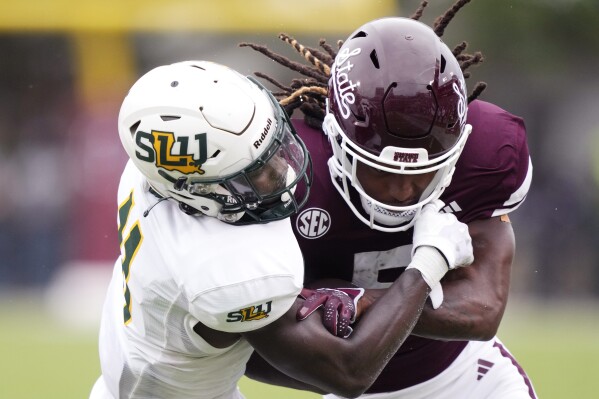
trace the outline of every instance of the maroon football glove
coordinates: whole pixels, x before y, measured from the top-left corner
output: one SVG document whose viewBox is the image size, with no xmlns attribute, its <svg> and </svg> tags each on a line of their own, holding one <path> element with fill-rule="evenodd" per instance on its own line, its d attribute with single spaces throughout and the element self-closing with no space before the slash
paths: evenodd
<svg viewBox="0 0 599 399">
<path fill-rule="evenodd" d="M 323 324 L 328 331 L 336 336 L 347 338 L 353 330 L 350 324 L 355 321 L 356 315 L 357 303 L 364 293 L 364 289 L 360 288 L 320 288 L 315 290 L 303 288 L 300 297 L 305 299 L 303 306 L 298 311 L 296 316 L 299 321 L 303 320 L 319 308 L 323 306 L 324 315 L 323 320 Z"/>
</svg>

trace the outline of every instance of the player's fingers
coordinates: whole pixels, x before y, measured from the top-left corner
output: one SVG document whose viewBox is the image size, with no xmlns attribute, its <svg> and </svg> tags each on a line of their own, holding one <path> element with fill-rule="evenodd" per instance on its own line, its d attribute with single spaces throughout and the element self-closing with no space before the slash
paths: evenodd
<svg viewBox="0 0 599 399">
<path fill-rule="evenodd" d="M 323 323 L 329 332 L 336 336 L 338 331 L 338 326 L 339 314 L 343 307 L 342 301 L 337 297 L 331 296 L 328 300 L 324 306 L 324 312 Z"/>
<path fill-rule="evenodd" d="M 337 322 L 337 335 L 344 338 L 348 337 L 352 330 L 350 326 L 354 313 L 348 308 L 344 306 L 339 313 L 339 318 Z"/>
<path fill-rule="evenodd" d="M 303 320 L 324 304 L 327 300 L 328 296 L 315 293 L 309 297 L 305 300 L 303 304 L 297 312 L 296 315 L 297 320 Z"/>
</svg>

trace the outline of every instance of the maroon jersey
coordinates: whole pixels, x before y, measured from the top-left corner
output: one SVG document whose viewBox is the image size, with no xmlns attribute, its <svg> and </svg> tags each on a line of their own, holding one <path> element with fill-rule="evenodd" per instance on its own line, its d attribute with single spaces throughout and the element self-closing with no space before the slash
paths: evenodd
<svg viewBox="0 0 599 399">
<path fill-rule="evenodd" d="M 340 278 L 365 288 L 386 288 L 400 275 L 411 260 L 412 229 L 403 232 L 389 233 L 373 230 L 358 220 L 331 183 L 327 162 L 333 154 L 326 137 L 321 131 L 308 127 L 302 120 L 294 119 L 293 124 L 312 155 L 314 178 L 309 200 L 302 210 L 292 218 L 293 227 L 305 260 L 305 283 L 324 278 Z M 523 120 L 494 105 L 480 101 L 474 101 L 468 107 L 468 123 L 474 127 L 459 160 L 451 183 L 441 197 L 445 204 L 444 211 L 453 213 L 464 223 L 508 213 L 518 207 L 526 197 L 532 174 Z M 456 358 L 466 345 L 466 341 L 443 341 L 410 336 L 386 367 L 368 393 L 396 391 L 425 381 L 439 374 Z M 355 198 L 356 206 L 361 209 L 359 199 Z"/>
</svg>

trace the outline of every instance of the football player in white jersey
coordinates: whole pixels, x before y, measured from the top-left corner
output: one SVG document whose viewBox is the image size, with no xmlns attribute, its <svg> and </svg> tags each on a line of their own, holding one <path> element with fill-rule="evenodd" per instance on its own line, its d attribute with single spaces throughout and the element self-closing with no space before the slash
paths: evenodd
<svg viewBox="0 0 599 399">
<path fill-rule="evenodd" d="M 415 225 L 420 238 L 410 269 L 362 317 L 360 326 L 349 336 L 348 320 L 355 312 L 353 299 L 342 291 L 322 289 L 319 298 L 332 316 L 332 335 L 324 328 L 317 313 L 307 318 L 301 293 L 303 281 L 303 260 L 288 217 L 305 204 L 311 184 L 310 156 L 275 97 L 255 81 L 221 65 L 204 61 L 187 61 L 155 68 L 135 82 L 122 104 L 118 124 L 121 141 L 130 158 L 122 175 L 118 191 L 118 227 L 121 254 L 116 262 L 103 309 L 99 341 L 102 374 L 92 389 L 91 398 L 244 398 L 236 386 L 254 349 L 280 370 L 319 391 L 354 397 L 364 391 L 410 332 L 419 315 L 431 288 L 450 269 L 472 263 L 472 248 L 467 227 L 451 215 L 441 215 L 435 208 L 423 213 Z M 298 324 L 296 313 L 307 319 Z M 346 380 L 333 386 L 341 374 Z"/>
</svg>

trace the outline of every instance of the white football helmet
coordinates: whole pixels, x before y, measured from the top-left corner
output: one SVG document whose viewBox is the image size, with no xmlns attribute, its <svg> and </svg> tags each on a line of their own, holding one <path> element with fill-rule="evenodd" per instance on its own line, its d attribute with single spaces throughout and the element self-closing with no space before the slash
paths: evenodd
<svg viewBox="0 0 599 399">
<path fill-rule="evenodd" d="M 272 95 L 256 81 L 222 65 L 205 61 L 186 61 L 155 68 L 143 76 L 132 86 L 121 107 L 118 124 L 120 139 L 131 160 L 147 179 L 153 191 L 161 198 L 175 200 L 186 213 L 207 215 L 233 224 L 263 223 L 288 217 L 306 202 L 311 182 L 311 160 L 304 144 L 297 135 L 284 111 Z M 301 181 L 303 186 L 300 198 L 295 195 L 296 187 Z"/>
</svg>

